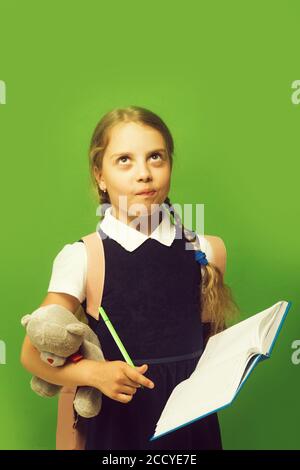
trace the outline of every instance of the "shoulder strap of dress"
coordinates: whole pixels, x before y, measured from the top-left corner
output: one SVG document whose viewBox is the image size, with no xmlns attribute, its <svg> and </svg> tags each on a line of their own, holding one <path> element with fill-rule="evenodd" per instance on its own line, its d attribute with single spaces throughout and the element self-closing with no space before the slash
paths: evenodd
<svg viewBox="0 0 300 470">
<path fill-rule="evenodd" d="M 85 244 L 87 252 L 87 268 L 86 291 L 86 309 L 87 313 L 97 320 L 99 319 L 99 308 L 101 305 L 103 292 L 105 272 L 105 260 L 103 242 L 98 232 L 94 232 L 81 238 Z"/>
</svg>

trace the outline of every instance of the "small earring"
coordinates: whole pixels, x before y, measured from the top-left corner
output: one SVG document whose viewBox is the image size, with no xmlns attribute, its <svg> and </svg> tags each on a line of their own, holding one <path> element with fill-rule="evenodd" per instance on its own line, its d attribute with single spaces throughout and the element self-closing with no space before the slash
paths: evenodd
<svg viewBox="0 0 300 470">
<path fill-rule="evenodd" d="M 99 183 L 99 188 L 105 193 L 108 191 L 106 189 L 102 189 L 100 184 Z"/>
</svg>

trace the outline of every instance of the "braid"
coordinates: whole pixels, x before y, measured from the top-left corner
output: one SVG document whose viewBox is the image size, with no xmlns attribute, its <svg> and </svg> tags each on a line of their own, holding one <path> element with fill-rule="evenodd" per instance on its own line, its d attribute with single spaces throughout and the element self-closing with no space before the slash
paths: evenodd
<svg viewBox="0 0 300 470">
<path fill-rule="evenodd" d="M 239 313 L 239 309 L 232 295 L 230 287 L 225 284 L 223 280 L 223 276 L 220 270 L 215 264 L 208 262 L 208 264 L 201 264 L 200 291 L 200 315 L 202 316 L 204 311 L 209 320 L 205 319 L 205 325 L 208 320 L 210 327 L 209 332 L 209 336 L 217 333 L 226 328 L 226 321 L 235 317 Z M 201 251 L 199 238 L 196 233 L 184 227 L 180 217 L 176 212 L 168 197 L 164 202 L 168 207 L 171 216 L 173 216 L 175 223 L 183 233 L 186 240 L 191 243 L 195 251 Z"/>
<path fill-rule="evenodd" d="M 172 204 L 171 203 L 169 198 L 166 198 L 164 202 L 166 203 L 171 214 L 175 220 L 176 225 L 177 225 L 184 235 L 184 236 L 187 241 L 193 245 L 195 250 L 201 250 L 199 238 L 197 236 L 196 232 L 191 231 L 193 230 L 188 229 L 184 226 L 180 217 L 175 210 Z"/>
</svg>

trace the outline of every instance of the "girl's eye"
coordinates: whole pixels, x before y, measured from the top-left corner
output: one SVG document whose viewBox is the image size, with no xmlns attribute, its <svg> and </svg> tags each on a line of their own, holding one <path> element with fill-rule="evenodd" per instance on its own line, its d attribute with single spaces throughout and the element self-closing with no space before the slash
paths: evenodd
<svg viewBox="0 0 300 470">
<path fill-rule="evenodd" d="M 127 159 L 129 157 L 125 156 L 122 156 L 117 159 L 118 162 L 123 159 Z"/>
<path fill-rule="evenodd" d="M 156 155 L 157 156 L 158 155 L 161 159 L 161 154 L 159 153 L 155 153 L 150 156 Z"/>
<path fill-rule="evenodd" d="M 117 161 L 121 161 L 119 160 L 130 158 L 127 156 L 122 156 L 118 158 Z M 158 155 L 161 159 L 161 155 L 158 151 L 158 153 L 154 153 L 150 156 L 153 157 L 154 155 Z M 157 159 L 154 160 L 157 161 Z"/>
</svg>

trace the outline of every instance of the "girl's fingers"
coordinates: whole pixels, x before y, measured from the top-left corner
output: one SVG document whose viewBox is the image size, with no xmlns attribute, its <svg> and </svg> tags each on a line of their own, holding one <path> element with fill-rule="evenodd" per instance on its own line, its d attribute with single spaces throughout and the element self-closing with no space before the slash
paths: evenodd
<svg viewBox="0 0 300 470">
<path fill-rule="evenodd" d="M 154 383 L 143 375 L 146 371 L 148 367 L 147 365 L 141 365 L 143 366 L 136 367 L 134 368 L 130 366 L 127 368 L 125 372 L 128 378 L 133 382 L 138 385 L 145 386 L 149 388 L 154 388 Z"/>
<path fill-rule="evenodd" d="M 120 393 L 129 394 L 131 395 L 136 393 L 138 386 L 133 386 L 124 384 L 120 387 L 119 392 Z"/>
</svg>

